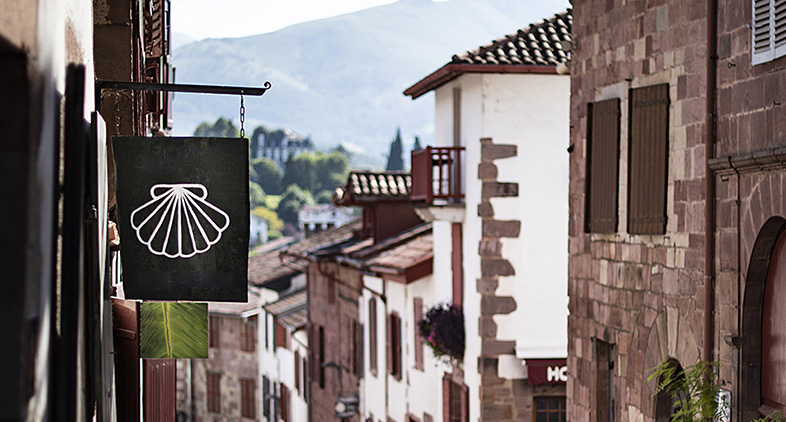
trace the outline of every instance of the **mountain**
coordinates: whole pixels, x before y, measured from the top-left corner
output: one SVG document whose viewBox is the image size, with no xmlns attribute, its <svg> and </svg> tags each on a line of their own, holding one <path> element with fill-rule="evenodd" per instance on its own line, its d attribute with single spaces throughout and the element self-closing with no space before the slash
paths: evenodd
<svg viewBox="0 0 786 422">
<path fill-rule="evenodd" d="M 448 62 L 452 56 L 477 47 L 568 7 L 567 0 L 454 0 L 439 2 L 428 0 L 401 0 L 395 3 L 330 18 L 297 24 L 274 32 L 241 38 L 209 39 L 184 44 L 173 51 L 177 83 L 259 86 L 268 80 L 273 86 L 263 97 L 245 97 L 247 133 L 261 123 L 270 128 L 290 128 L 301 135 L 311 137 L 318 147 L 328 149 L 342 142 L 361 146 L 373 156 L 384 156 L 399 125 L 406 140 L 418 134 L 424 145 L 433 143 L 433 93 L 412 102 L 402 91 Z M 240 100 L 230 96 L 177 94 L 174 104 L 175 135 L 190 135 L 199 123 L 223 116 L 233 119 L 238 125 Z"/>
</svg>

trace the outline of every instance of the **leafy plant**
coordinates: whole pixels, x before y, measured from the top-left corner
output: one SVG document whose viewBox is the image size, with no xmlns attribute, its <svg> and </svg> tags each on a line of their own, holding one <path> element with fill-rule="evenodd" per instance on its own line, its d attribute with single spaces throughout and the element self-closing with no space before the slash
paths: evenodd
<svg viewBox="0 0 786 422">
<path fill-rule="evenodd" d="M 428 310 L 423 318 L 418 324 L 420 335 L 426 340 L 426 344 L 431 348 L 435 357 L 440 358 L 462 360 L 463 358 L 465 346 L 465 334 L 463 313 L 461 309 L 446 303 L 442 303 L 434 306 Z"/>
<path fill-rule="evenodd" d="M 207 304 L 200 303 L 145 302 L 140 305 L 140 358 L 208 358 L 208 349 Z"/>
<path fill-rule="evenodd" d="M 676 404 L 674 413 L 670 419 L 682 422 L 703 422 L 712 418 L 719 418 L 723 416 L 723 403 L 718 403 L 717 399 L 720 391 L 720 385 L 716 383 L 715 370 L 719 367 L 719 363 L 700 361 L 684 370 L 670 361 L 666 360 L 657 366 L 649 370 L 648 380 L 656 379 L 659 383 L 654 394 L 667 393 Z"/>
</svg>

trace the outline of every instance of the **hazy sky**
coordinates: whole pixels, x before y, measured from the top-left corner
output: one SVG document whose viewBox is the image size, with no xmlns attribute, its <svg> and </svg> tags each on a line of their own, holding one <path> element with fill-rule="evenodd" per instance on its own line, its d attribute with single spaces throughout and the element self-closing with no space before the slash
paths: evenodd
<svg viewBox="0 0 786 422">
<path fill-rule="evenodd" d="M 183 34 L 195 39 L 233 37 L 239 37 L 264 33 L 274 31 L 296 23 L 339 15 L 375 6 L 393 3 L 396 0 L 171 0 L 172 13 L 171 18 L 172 32 Z"/>
</svg>

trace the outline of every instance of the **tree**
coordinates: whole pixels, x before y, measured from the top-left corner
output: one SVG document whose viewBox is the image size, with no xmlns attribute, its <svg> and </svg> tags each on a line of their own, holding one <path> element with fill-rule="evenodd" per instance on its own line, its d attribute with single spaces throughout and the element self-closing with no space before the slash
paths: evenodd
<svg viewBox="0 0 786 422">
<path fill-rule="evenodd" d="M 295 184 L 292 184 L 286 188 L 276 211 L 278 215 L 285 223 L 289 223 L 296 227 L 299 227 L 298 218 L 298 212 L 304 205 L 313 205 L 314 203 L 313 197 L 311 196 L 310 192 L 304 190 Z"/>
<path fill-rule="evenodd" d="M 249 176 L 252 181 L 259 184 L 268 194 L 277 195 L 281 193 L 282 172 L 281 171 L 274 161 L 268 158 L 260 158 L 251 160 L 251 166 L 254 172 L 250 172 Z"/>
<path fill-rule="evenodd" d="M 200 123 L 195 130 L 194 136 L 203 137 L 220 137 L 239 138 L 240 134 L 239 131 L 229 119 L 224 117 L 221 117 L 212 125 L 207 122 Z"/>
<path fill-rule="evenodd" d="M 281 184 L 283 189 L 286 191 L 290 185 L 296 185 L 302 189 L 310 192 L 314 192 L 316 184 L 316 157 L 310 153 L 303 153 L 291 158 L 286 161 L 284 173 Z"/>
<path fill-rule="evenodd" d="M 336 151 L 328 154 L 320 154 L 316 156 L 315 186 L 312 192 L 316 197 L 319 192 L 324 191 L 330 191 L 332 196 L 332 191 L 338 186 L 344 185 L 349 171 L 349 162 L 347 157 L 339 152 Z"/>
<path fill-rule="evenodd" d="M 330 190 L 324 190 L 320 192 L 315 196 L 315 200 L 317 204 L 332 204 L 333 200 L 334 191 Z"/>
<path fill-rule="evenodd" d="M 386 170 L 391 171 L 400 171 L 404 169 L 403 156 L 403 149 L 400 131 L 400 128 L 397 128 L 396 138 L 391 142 L 390 150 L 387 163 Z"/>
<path fill-rule="evenodd" d="M 420 143 L 420 140 L 418 136 L 415 136 L 414 141 L 414 143 L 412 151 L 418 151 L 423 149 L 423 148 Z"/>
<path fill-rule="evenodd" d="M 265 192 L 261 186 L 253 181 L 249 181 L 249 198 L 250 208 L 253 209 L 266 204 L 266 197 Z"/>
</svg>

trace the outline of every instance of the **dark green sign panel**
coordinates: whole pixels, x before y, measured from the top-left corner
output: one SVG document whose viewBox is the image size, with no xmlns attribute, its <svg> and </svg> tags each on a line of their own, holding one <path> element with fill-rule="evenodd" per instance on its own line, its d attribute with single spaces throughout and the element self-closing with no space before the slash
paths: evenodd
<svg viewBox="0 0 786 422">
<path fill-rule="evenodd" d="M 246 139 L 228 138 L 112 137 L 112 144 L 114 153 L 124 290 L 127 299 L 247 302 L 247 247 L 249 240 L 248 163 L 248 143 Z"/>
</svg>

